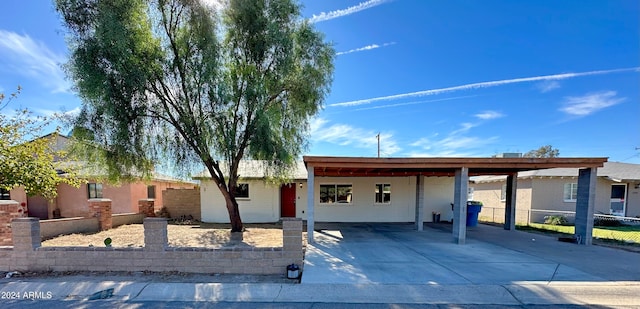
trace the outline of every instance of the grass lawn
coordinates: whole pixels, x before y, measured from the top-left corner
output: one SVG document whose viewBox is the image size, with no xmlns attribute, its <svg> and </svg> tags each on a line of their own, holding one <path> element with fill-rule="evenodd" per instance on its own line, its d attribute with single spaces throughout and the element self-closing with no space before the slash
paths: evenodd
<svg viewBox="0 0 640 309">
<path fill-rule="evenodd" d="M 609 227 L 599 226 L 593 229 L 593 238 L 607 239 L 626 242 L 632 242 L 640 244 L 640 226 L 629 226 Z M 532 229 L 551 231 L 565 234 L 574 235 L 575 226 L 564 226 L 534 223 L 530 223 L 529 226 L 519 226 L 519 229 L 525 230 Z"/>
</svg>

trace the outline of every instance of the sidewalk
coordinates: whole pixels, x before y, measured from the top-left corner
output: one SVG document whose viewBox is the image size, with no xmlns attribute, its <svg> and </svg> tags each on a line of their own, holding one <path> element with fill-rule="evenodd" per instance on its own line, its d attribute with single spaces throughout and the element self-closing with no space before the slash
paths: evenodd
<svg viewBox="0 0 640 309">
<path fill-rule="evenodd" d="M 515 231 L 509 232 L 496 227 L 482 226 L 469 230 L 468 244 L 460 246 L 451 243 L 447 226 L 437 226 L 424 232 L 413 231 L 409 225 L 351 224 L 347 226 L 328 225 L 315 244 L 308 247 L 305 268 L 301 285 L 280 276 L 270 277 L 193 275 L 183 276 L 178 274 L 152 276 L 140 274 L 114 275 L 105 274 L 51 277 L 17 277 L 0 280 L 0 296 L 3 303 L 20 307 L 19 303 L 47 306 L 47 299 L 54 307 L 60 302 L 71 305 L 96 303 L 107 304 L 104 300 L 88 300 L 96 296 L 104 296 L 106 300 L 134 304 L 149 302 L 198 302 L 283 303 L 368 304 L 492 305 L 505 306 L 591 305 L 595 306 L 640 308 L 640 254 L 594 246 L 582 246 L 558 242 L 554 238 Z"/>
<path fill-rule="evenodd" d="M 93 301 L 89 298 L 97 292 L 113 289 L 113 295 L 106 299 L 113 300 L 139 302 L 150 301 L 255 302 L 328 303 L 393 303 L 416 304 L 481 304 L 504 305 L 542 305 L 563 304 L 615 306 L 638 306 L 640 302 L 640 282 L 609 282 L 591 283 L 581 282 L 548 284 L 544 283 L 526 282 L 503 285 L 415 285 L 369 284 L 354 285 L 332 284 L 217 283 L 172 283 L 121 281 L 97 281 L 60 282 L 0 282 L 0 293 L 3 303 L 10 300 L 25 301 Z M 102 294 L 108 296 L 108 292 Z"/>
</svg>

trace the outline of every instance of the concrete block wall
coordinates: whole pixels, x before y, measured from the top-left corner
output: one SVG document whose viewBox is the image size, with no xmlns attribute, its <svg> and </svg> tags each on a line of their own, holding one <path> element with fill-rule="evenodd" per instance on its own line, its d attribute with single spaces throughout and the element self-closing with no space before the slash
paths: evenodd
<svg viewBox="0 0 640 309">
<path fill-rule="evenodd" d="M 157 210 L 162 207 L 166 207 L 172 218 L 179 218 L 184 215 L 185 216 L 191 215 L 194 219 L 201 220 L 201 212 L 200 189 L 173 189 L 169 188 L 169 189 L 162 191 L 163 203 L 162 205 L 156 205 Z"/>
<path fill-rule="evenodd" d="M 303 253 L 302 240 L 302 219 L 288 218 L 283 219 L 283 247 L 263 248 L 225 248 L 219 249 L 184 247 L 169 247 L 167 243 L 167 221 L 163 218 L 144 218 L 145 236 L 145 248 L 84 247 L 40 247 L 39 219 L 35 218 L 14 219 L 14 241 L 17 245 L 12 248 L 0 247 L 0 271 L 153 271 L 158 272 L 171 271 L 198 273 L 245 274 L 286 274 L 286 266 L 293 263 L 302 264 Z"/>
<path fill-rule="evenodd" d="M 99 231 L 99 224 L 98 219 L 94 217 L 90 218 L 77 217 L 73 218 L 53 219 L 44 221 L 40 221 L 40 232 L 41 238 L 45 240 L 62 235 L 78 233 L 93 233 Z"/>
<path fill-rule="evenodd" d="M 27 216 L 24 209 L 17 201 L 11 200 L 0 200 L 0 246 L 12 246 L 12 234 L 11 223 L 13 219 Z"/>
<path fill-rule="evenodd" d="M 128 213 L 130 214 L 113 214 L 112 217 L 112 227 L 114 228 L 122 225 L 135 224 L 141 224 L 143 223 L 144 215 L 140 214 Z"/>
</svg>

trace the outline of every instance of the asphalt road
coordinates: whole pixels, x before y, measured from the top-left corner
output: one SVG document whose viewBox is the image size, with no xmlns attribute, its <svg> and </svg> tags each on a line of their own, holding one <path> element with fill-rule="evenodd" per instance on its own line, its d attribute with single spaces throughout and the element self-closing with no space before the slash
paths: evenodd
<svg viewBox="0 0 640 309">
<path fill-rule="evenodd" d="M 152 301 L 145 301 L 141 302 L 131 301 L 113 301 L 107 300 L 85 301 L 57 301 L 53 300 L 41 301 L 26 301 L 10 301 L 2 303 L 0 307 L 5 308 L 91 308 L 137 308 L 220 308 L 243 309 L 263 308 L 266 309 L 416 309 L 420 308 L 433 309 L 469 309 L 474 308 L 487 309 L 491 308 L 504 309 L 518 308 L 535 309 L 549 309 L 554 308 L 566 309 L 589 308 L 599 309 L 610 308 L 640 308 L 640 306 L 609 306 L 587 305 L 492 305 L 464 304 L 379 304 L 347 303 L 275 303 L 253 302 L 192 302 L 182 301 L 178 302 Z"/>
</svg>

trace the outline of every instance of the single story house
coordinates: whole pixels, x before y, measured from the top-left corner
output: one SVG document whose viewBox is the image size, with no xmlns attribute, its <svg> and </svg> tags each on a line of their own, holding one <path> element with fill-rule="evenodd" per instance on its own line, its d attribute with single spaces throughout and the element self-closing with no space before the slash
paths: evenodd
<svg viewBox="0 0 640 309">
<path fill-rule="evenodd" d="M 139 181 L 114 185 L 104 184 L 94 179 L 90 176 L 84 176 L 86 183 L 81 184 L 79 189 L 63 183 L 57 186 L 57 197 L 52 202 L 40 196 L 27 196 L 23 188 L 19 187 L 7 192 L 0 190 L 0 199 L 9 200 L 14 200 L 20 203 L 26 203 L 29 217 L 36 217 L 42 219 L 49 219 L 63 217 L 85 217 L 89 212 L 87 199 L 98 198 L 107 198 L 112 200 L 112 214 L 138 213 L 138 200 L 143 199 L 155 199 L 155 209 L 159 210 L 163 203 L 162 198 L 162 191 L 171 188 L 196 188 L 196 183 L 189 182 L 158 174 L 154 174 L 150 181 Z M 65 149 L 68 143 L 68 137 L 58 134 L 51 134 L 40 137 L 51 139 L 52 148 L 57 151 Z"/>
<path fill-rule="evenodd" d="M 238 171 L 240 178 L 236 195 L 241 217 L 245 223 L 267 223 L 279 221 L 281 217 L 291 217 L 306 218 L 304 203 L 306 199 L 306 170 L 303 163 L 299 162 L 291 172 L 291 179 L 289 183 L 281 185 L 268 181 L 263 162 L 254 160 L 246 160 L 241 162 Z M 220 191 L 211 178 L 209 172 L 206 171 L 194 177 L 200 181 L 201 217 L 203 222 L 220 223 L 229 223 L 229 218 L 225 201 Z"/>
<path fill-rule="evenodd" d="M 518 174 L 517 201 L 519 210 L 531 210 L 574 211 L 576 206 L 578 168 L 554 168 L 519 172 Z M 632 217 L 640 217 L 640 164 L 634 164 L 615 162 L 605 162 L 603 167 L 597 170 L 596 193 L 594 212 L 598 214 Z M 506 176 L 480 176 L 471 178 L 471 185 L 474 200 L 482 201 L 485 206 L 503 208 L 505 201 Z M 541 218 L 530 218 L 534 221 L 539 221 Z"/>
<path fill-rule="evenodd" d="M 507 190 L 505 229 L 515 229 L 516 185 L 516 173 L 524 171 L 560 167 L 581 168 L 581 192 L 575 207 L 581 210 L 581 220 L 593 215 L 592 200 L 594 172 L 606 162 L 607 158 L 377 158 L 304 156 L 304 164 L 299 164 L 290 183 L 283 185 L 272 184 L 264 179 L 262 164 L 256 161 L 243 162 L 239 169 L 240 183 L 237 195 L 241 216 L 244 222 L 276 222 L 281 217 L 295 216 L 306 220 L 309 241 L 313 241 L 314 222 L 415 222 L 417 230 L 422 230 L 424 222 L 432 221 L 431 213 L 441 213 L 443 219 L 451 218 L 454 225 L 453 231 L 455 242 L 464 243 L 466 224 L 466 206 L 469 176 L 490 175 L 508 175 L 511 184 Z M 201 181 L 201 212 L 203 222 L 229 222 L 224 199 L 212 180 L 208 179 L 209 175 L 205 172 L 198 177 Z M 576 233 L 592 233 L 578 228 Z M 590 242 L 590 237 L 584 237 L 585 241 Z"/>
</svg>

